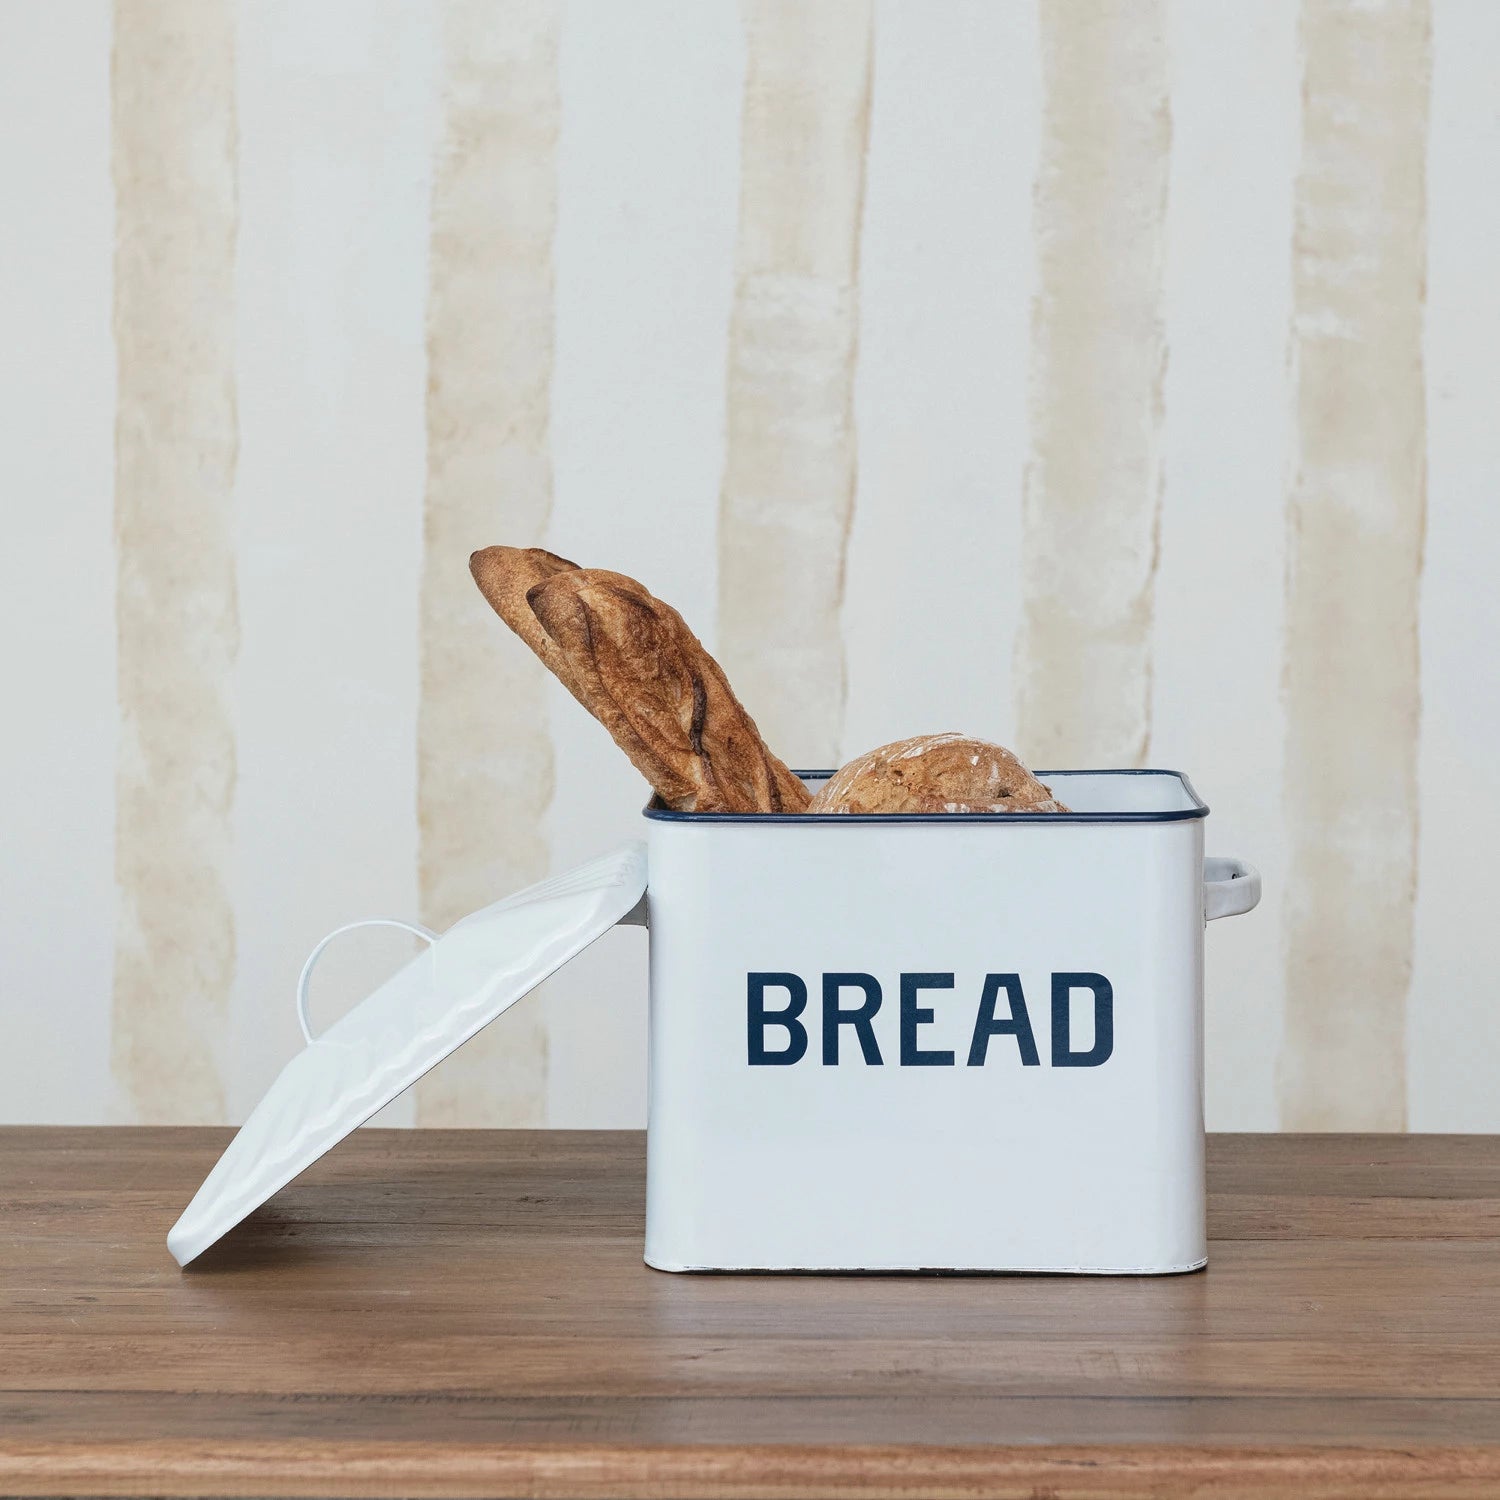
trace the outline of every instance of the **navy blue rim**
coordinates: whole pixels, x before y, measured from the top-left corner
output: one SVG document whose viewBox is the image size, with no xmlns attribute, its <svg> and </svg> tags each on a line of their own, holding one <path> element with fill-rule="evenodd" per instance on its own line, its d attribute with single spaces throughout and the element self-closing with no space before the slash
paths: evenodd
<svg viewBox="0 0 1500 1500">
<path fill-rule="evenodd" d="M 1208 817 L 1209 810 L 1185 774 L 1177 771 L 1151 768 L 1134 769 L 1035 771 L 1037 779 L 1089 775 L 1167 776 L 1177 780 L 1194 804 L 1191 808 L 1162 811 L 1078 812 L 1038 814 L 1004 813 L 902 813 L 880 814 L 738 813 L 679 812 L 658 805 L 655 797 L 642 811 L 651 820 L 715 823 L 795 823 L 811 825 L 973 823 L 1002 824 L 1104 824 L 1185 822 Z M 804 780 L 827 780 L 834 772 L 822 769 L 793 771 Z"/>
</svg>

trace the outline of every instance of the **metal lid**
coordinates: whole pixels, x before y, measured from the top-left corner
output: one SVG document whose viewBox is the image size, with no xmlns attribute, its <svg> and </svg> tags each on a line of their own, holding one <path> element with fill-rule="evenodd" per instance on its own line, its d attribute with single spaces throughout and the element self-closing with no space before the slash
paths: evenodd
<svg viewBox="0 0 1500 1500">
<path fill-rule="evenodd" d="M 306 980 L 332 933 L 312 953 L 298 983 L 298 1015 L 309 1044 L 287 1064 L 231 1142 L 167 1237 L 168 1248 L 181 1266 L 195 1258 L 297 1175 L 621 919 L 642 922 L 647 870 L 645 844 L 636 842 L 464 917 L 440 937 L 409 923 L 394 923 L 427 938 L 430 947 L 314 1039 L 306 1020 Z"/>
</svg>

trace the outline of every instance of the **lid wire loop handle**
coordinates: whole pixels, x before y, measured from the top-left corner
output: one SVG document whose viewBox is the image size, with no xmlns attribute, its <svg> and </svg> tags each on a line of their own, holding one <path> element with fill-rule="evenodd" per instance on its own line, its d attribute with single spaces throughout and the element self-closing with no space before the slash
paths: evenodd
<svg viewBox="0 0 1500 1500">
<path fill-rule="evenodd" d="M 308 987 L 313 969 L 324 951 L 333 940 L 356 929 L 379 926 L 400 928 L 420 938 L 430 945 L 437 941 L 438 934 L 419 924 L 396 918 L 373 918 L 348 923 L 328 933 L 312 950 L 303 967 L 297 983 L 296 998 L 297 1019 L 304 1039 L 310 1045 L 316 1040 L 311 1029 L 308 1012 Z"/>
</svg>

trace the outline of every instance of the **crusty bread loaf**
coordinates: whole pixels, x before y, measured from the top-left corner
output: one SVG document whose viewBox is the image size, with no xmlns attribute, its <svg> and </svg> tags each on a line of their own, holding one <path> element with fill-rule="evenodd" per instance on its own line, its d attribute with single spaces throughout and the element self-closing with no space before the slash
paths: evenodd
<svg viewBox="0 0 1500 1500">
<path fill-rule="evenodd" d="M 472 554 L 470 560 L 471 573 L 486 599 L 506 623 L 520 636 L 554 673 L 558 672 L 560 658 L 528 605 L 526 597 L 530 590 L 558 573 L 578 571 L 578 565 L 540 548 L 492 547 Z"/>
<path fill-rule="evenodd" d="M 818 790 L 807 810 L 812 813 L 943 813 L 996 812 L 1039 813 L 1067 811 L 1012 753 L 998 745 L 952 733 L 919 736 L 879 747 L 846 764 Z"/>
<path fill-rule="evenodd" d="M 603 724 L 669 808 L 684 812 L 798 812 L 806 808 L 811 796 L 798 778 L 769 750 L 720 669 L 676 611 L 628 576 L 604 570 L 583 569 L 542 550 L 492 547 L 473 554 L 470 568 L 484 596 L 574 695 Z"/>
</svg>

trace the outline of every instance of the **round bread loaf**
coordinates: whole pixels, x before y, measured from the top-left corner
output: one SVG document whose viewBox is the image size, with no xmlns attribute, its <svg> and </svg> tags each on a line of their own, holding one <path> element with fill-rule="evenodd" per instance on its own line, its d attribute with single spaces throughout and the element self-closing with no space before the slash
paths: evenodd
<svg viewBox="0 0 1500 1500">
<path fill-rule="evenodd" d="M 807 811 L 811 813 L 1039 813 L 1068 811 L 1005 747 L 954 733 L 917 736 L 879 747 L 846 764 L 819 789 Z"/>
</svg>

